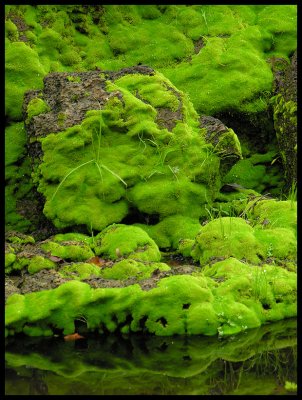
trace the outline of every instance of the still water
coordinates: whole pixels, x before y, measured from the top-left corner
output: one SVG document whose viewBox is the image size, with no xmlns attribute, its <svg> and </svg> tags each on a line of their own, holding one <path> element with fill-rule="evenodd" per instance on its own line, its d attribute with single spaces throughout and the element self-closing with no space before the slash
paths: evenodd
<svg viewBox="0 0 302 400">
<path fill-rule="evenodd" d="M 61 338 L 6 338 L 6 358 L 5 395 L 117 395 L 226 395 L 230 394 L 241 395 L 273 395 L 296 394 L 294 387 L 297 382 L 297 319 L 288 319 L 226 338 L 208 337 L 158 337 L 134 334 L 122 335 L 91 336 L 80 340 L 66 342 Z"/>
</svg>

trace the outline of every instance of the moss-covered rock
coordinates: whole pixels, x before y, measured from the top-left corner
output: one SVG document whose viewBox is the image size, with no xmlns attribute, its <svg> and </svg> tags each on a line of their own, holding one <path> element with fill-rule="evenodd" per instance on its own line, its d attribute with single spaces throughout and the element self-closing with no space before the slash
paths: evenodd
<svg viewBox="0 0 302 400">
<path fill-rule="evenodd" d="M 55 262 L 41 256 L 38 255 L 31 258 L 27 267 L 28 271 L 30 274 L 34 274 L 38 272 L 43 269 L 51 269 L 55 268 Z"/>
<path fill-rule="evenodd" d="M 94 256 L 93 252 L 89 246 L 83 242 L 77 241 L 63 241 L 59 243 L 49 240 L 41 244 L 41 248 L 46 252 L 50 253 L 53 256 L 59 257 L 65 260 L 76 261 L 84 261 Z"/>
<path fill-rule="evenodd" d="M 167 264 L 158 262 L 142 262 L 129 258 L 117 262 L 111 267 L 107 268 L 103 268 L 99 275 L 104 278 L 109 279 L 124 280 L 129 278 L 136 277 L 140 280 L 143 279 L 150 278 L 155 271 L 157 273 L 161 271 L 168 271 L 171 269 Z"/>
<path fill-rule="evenodd" d="M 95 237 L 95 253 L 98 255 L 102 255 L 108 257 L 113 260 L 123 257 L 139 261 L 160 261 L 161 255 L 157 245 L 153 239 L 151 239 L 147 233 L 139 227 L 123 225 L 121 224 L 113 224 L 105 229 Z"/>
<path fill-rule="evenodd" d="M 35 161 L 36 167 L 33 175 L 39 190 L 46 198 L 44 213 L 58 229 L 79 225 L 86 225 L 88 229 L 101 230 L 114 222 L 119 222 L 129 214 L 159 215 L 161 219 L 168 216 L 180 214 L 192 218 L 199 218 L 204 212 L 203 204 L 211 202 L 219 188 L 221 179 L 220 162 L 224 156 L 240 158 L 240 145 L 234 132 L 226 131 L 226 135 L 230 135 L 227 145 L 223 145 L 225 136 L 221 134 L 219 144 L 206 141 L 204 129 L 199 127 L 198 116 L 188 98 L 180 92 L 161 74 L 147 67 L 138 66 L 115 72 L 106 71 L 100 74 L 96 72 L 73 74 L 74 78 L 81 77 L 81 82 L 74 82 L 67 73 L 49 75 L 45 80 L 44 92 L 39 94 L 47 104 L 61 103 L 60 114 L 57 107 L 52 107 L 50 111 L 35 116 L 28 122 L 27 127 L 30 138 L 30 151 Z M 35 93 L 28 93 L 25 104 L 30 103 Z M 66 116 L 60 127 L 58 119 L 62 111 Z M 41 141 L 43 151 L 37 152 L 37 145 Z M 53 90 L 60 81 L 60 92 Z M 90 94 L 97 90 L 97 95 Z"/>
<path fill-rule="evenodd" d="M 199 261 L 202 266 L 217 257 L 234 257 L 240 260 L 245 260 L 248 262 L 257 264 L 271 257 L 275 257 L 279 260 L 288 260 L 296 261 L 297 253 L 297 245 L 295 233 L 291 228 L 272 227 L 271 230 L 266 223 L 252 227 L 249 221 L 239 217 L 221 217 L 211 221 L 201 228 L 195 239 L 191 254 L 194 259 Z"/>
<path fill-rule="evenodd" d="M 155 288 L 145 292 L 137 284 L 120 288 L 106 288 L 92 289 L 88 284 L 74 280 L 61 285 L 57 288 L 23 295 L 15 294 L 7 298 L 6 311 L 6 326 L 9 334 L 22 331 L 30 335 L 35 334 L 37 328 L 42 329 L 41 334 L 49 334 L 49 327 L 63 330 L 65 334 L 74 333 L 74 320 L 79 316 L 84 317 L 89 331 L 118 330 L 125 333 L 131 331 L 137 332 L 141 331 L 153 333 L 159 336 L 168 336 L 176 334 L 230 335 L 265 323 L 295 316 L 297 311 L 296 273 L 287 271 L 279 266 L 265 265 L 259 267 L 242 263 L 232 257 L 206 268 L 194 276 L 182 275 L 171 276 L 161 279 Z"/>
<path fill-rule="evenodd" d="M 92 276 L 99 276 L 100 274 L 100 268 L 97 266 L 93 264 L 89 263 L 83 263 L 80 262 L 76 263 L 72 263 L 61 267 L 59 271 L 60 275 L 65 278 L 71 278 L 75 280 L 81 280 L 86 279 Z"/>
</svg>

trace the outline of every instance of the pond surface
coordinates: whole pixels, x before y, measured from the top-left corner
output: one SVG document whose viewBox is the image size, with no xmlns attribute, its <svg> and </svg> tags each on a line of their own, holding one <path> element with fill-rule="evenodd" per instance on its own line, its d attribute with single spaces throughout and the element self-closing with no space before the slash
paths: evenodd
<svg viewBox="0 0 302 400">
<path fill-rule="evenodd" d="M 86 338 L 74 341 L 66 341 L 62 338 L 48 338 L 10 337 L 6 339 L 6 360 L 5 395 L 120 395 L 226 395 L 230 394 L 241 395 L 273 395 L 296 394 L 295 386 L 285 382 L 297 383 L 297 319 L 290 319 L 267 325 L 228 338 L 207 337 L 158 337 L 135 334 L 123 335 L 86 336 Z"/>
</svg>

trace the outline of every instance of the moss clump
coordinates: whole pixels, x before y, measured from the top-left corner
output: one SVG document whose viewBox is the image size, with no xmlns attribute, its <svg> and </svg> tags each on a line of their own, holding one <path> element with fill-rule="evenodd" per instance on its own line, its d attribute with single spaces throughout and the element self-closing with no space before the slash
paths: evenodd
<svg viewBox="0 0 302 400">
<path fill-rule="evenodd" d="M 43 77 L 45 76 L 46 72 L 38 57 L 37 53 L 23 42 L 6 42 L 5 78 L 6 101 L 5 102 L 5 112 L 11 120 L 18 121 L 22 121 L 22 103 L 24 94 L 27 90 L 34 89 L 40 89 L 43 85 Z"/>
<path fill-rule="evenodd" d="M 285 200 L 287 201 L 279 201 L 275 199 L 267 200 L 262 200 L 258 201 L 256 200 L 252 200 L 247 204 L 246 209 L 247 216 L 256 223 L 256 226 L 260 226 L 264 229 L 268 228 L 272 229 L 277 228 L 286 228 L 292 230 L 294 234 L 296 234 L 297 228 L 297 201 Z"/>
<path fill-rule="evenodd" d="M 169 271 L 171 268 L 167 264 L 163 263 L 154 262 L 150 263 L 146 262 L 141 262 L 131 259 L 125 259 L 116 263 L 110 268 L 103 268 L 99 275 L 106 279 L 112 279 L 123 280 L 135 277 L 140 280 L 143 279 L 150 278 L 155 270 L 164 271 Z"/>
<path fill-rule="evenodd" d="M 139 321 L 145 317 L 145 329 L 149 332 L 162 336 L 167 336 L 177 334 L 193 333 L 195 321 L 189 317 L 197 304 L 210 304 L 210 308 L 213 301 L 213 295 L 207 284 L 207 279 L 203 277 L 196 277 L 180 275 L 162 279 L 158 284 L 158 287 L 144 294 L 144 301 L 140 301 L 136 303 L 132 314 L 134 319 L 130 327 L 135 331 L 139 330 Z M 214 334 L 218 325 L 215 320 L 211 326 L 207 326 L 203 333 L 206 335 Z M 206 315 L 200 314 L 199 319 L 206 319 Z"/>
<path fill-rule="evenodd" d="M 94 229 L 101 230 L 112 223 L 121 221 L 129 213 L 129 208 L 149 214 L 160 214 L 161 218 L 178 214 L 198 219 L 204 211 L 202 205 L 211 201 L 220 186 L 219 157 L 213 152 L 213 145 L 206 143 L 199 129 L 198 117 L 189 100 L 160 74 L 154 73 L 147 77 L 143 74 L 133 73 L 118 79 L 114 83 L 107 81 L 107 90 L 118 95 L 111 96 L 102 110 L 90 110 L 81 124 L 41 139 L 43 154 L 43 161 L 36 175 L 39 185 L 38 189 L 46 198 L 44 213 L 59 228 L 85 224 L 89 230 Z M 177 105 L 177 111 L 172 111 L 171 120 L 173 124 L 164 127 L 157 120 L 159 109 L 174 110 Z M 154 98 L 157 93 L 163 94 L 164 103 L 160 104 Z"/>
<path fill-rule="evenodd" d="M 296 273 L 287 271 L 281 267 L 269 265 L 264 265 L 259 267 L 240 262 L 234 258 L 230 258 L 206 267 L 204 270 L 204 275 L 218 281 L 223 281 L 212 291 L 215 298 L 215 307 L 218 312 L 221 325 L 219 330 L 221 335 L 234 333 L 246 329 L 251 326 L 258 326 L 267 321 L 275 321 L 295 315 L 297 308 L 297 295 L 296 290 L 297 284 Z"/>
<path fill-rule="evenodd" d="M 90 237 L 84 234 L 71 232 L 69 233 L 63 233 L 57 234 L 52 237 L 52 241 L 60 243 L 63 242 L 67 242 L 71 241 L 82 242 L 90 246 L 93 246 L 94 239 L 93 236 Z"/>
<path fill-rule="evenodd" d="M 29 235 L 24 234 L 19 232 L 14 231 L 10 231 L 6 233 L 6 241 L 10 243 L 22 244 L 35 243 L 35 241 L 33 237 Z"/>
<path fill-rule="evenodd" d="M 26 133 L 23 121 L 18 123 L 14 123 L 10 125 L 5 128 L 5 167 L 12 165 L 24 156 L 26 140 Z M 13 173 L 12 175 L 8 174 L 9 170 L 10 169 L 6 169 L 6 179 L 13 178 Z"/>
<path fill-rule="evenodd" d="M 296 255 L 297 247 L 295 234 L 292 229 L 275 227 L 271 229 L 266 225 L 256 225 L 253 227 L 245 220 L 239 217 L 221 217 L 211 221 L 201 228 L 195 239 L 195 243 L 192 250 L 191 254 L 194 259 L 199 261 L 201 265 L 205 264 L 213 257 L 234 257 L 240 260 L 243 259 L 249 262 L 257 264 L 270 257 L 275 257 L 280 260 L 296 260 Z"/>
<path fill-rule="evenodd" d="M 58 243 L 51 241 L 47 241 L 43 243 L 42 242 L 41 247 L 45 252 L 49 252 L 52 256 L 56 256 L 61 258 L 65 260 L 78 261 L 85 261 L 89 259 L 94 256 L 94 254 L 90 247 L 86 244 L 82 242 L 78 241 L 66 241 Z"/>
<path fill-rule="evenodd" d="M 16 259 L 16 255 L 12 252 L 5 252 L 5 273 L 9 273 L 13 269 L 12 266 L 14 263 Z"/>
<path fill-rule="evenodd" d="M 232 257 L 204 268 L 194 276 L 178 275 L 162 278 L 154 289 L 143 291 L 138 284 L 119 288 L 105 288 L 93 289 L 87 284 L 76 279 L 66 283 L 53 290 L 45 290 L 24 295 L 14 294 L 7 299 L 6 308 L 6 326 L 8 334 L 22 331 L 25 323 L 28 327 L 52 328 L 63 329 L 64 334 L 74 333 L 74 321 L 80 316 L 85 319 L 89 331 L 98 330 L 101 334 L 105 330 L 127 332 L 147 332 L 162 336 L 170 336 L 176 334 L 230 335 L 268 322 L 296 316 L 297 310 L 296 273 L 287 271 L 280 266 L 264 264 L 260 267 L 240 262 Z M 143 268 L 143 263 L 125 260 L 116 264 L 119 271 L 117 278 L 128 278 L 135 273 L 134 267 Z M 169 268 L 164 264 L 154 263 L 159 268 Z M 81 265 L 87 271 L 85 263 Z M 25 333 L 30 334 L 30 329 Z"/>
<path fill-rule="evenodd" d="M 163 249 L 167 248 L 171 248 L 175 250 L 178 248 L 179 242 L 188 239 L 194 239 L 196 235 L 199 231 L 201 227 L 198 219 L 196 219 L 180 215 L 173 216 L 167 217 L 155 225 L 135 224 L 145 230 L 152 239 L 156 242 L 159 247 Z"/>
<path fill-rule="evenodd" d="M 238 161 L 230 170 L 223 179 L 224 183 L 235 183 L 241 185 L 245 188 L 254 190 L 262 194 L 268 187 L 270 191 L 274 190 L 280 192 L 282 181 L 283 183 L 279 168 L 275 165 L 271 165 L 271 164 L 276 156 L 276 151 L 272 150 L 264 154 L 255 154 L 250 157 Z"/>
<path fill-rule="evenodd" d="M 232 256 L 239 259 L 247 258 L 246 259 L 251 262 L 258 263 L 260 260 L 259 256 L 262 252 L 262 247 L 255 237 L 253 228 L 243 219 L 236 217 L 221 217 L 210 222 L 201 228 L 195 239 L 195 244 L 192 251 L 192 256 L 195 260 L 199 260 L 200 264 L 203 265 L 212 257 L 219 256 L 228 257 Z"/>
<path fill-rule="evenodd" d="M 38 115 L 44 113 L 48 112 L 50 109 L 51 108 L 47 105 L 45 101 L 44 101 L 40 98 L 33 98 L 29 103 L 27 107 L 27 116 L 26 123 L 28 124 L 33 117 Z"/>
<path fill-rule="evenodd" d="M 88 263 L 71 263 L 71 264 L 61 267 L 59 271 L 60 275 L 65 278 L 69 278 L 77 280 L 81 280 L 90 278 L 92 276 L 100 276 L 100 269 L 98 266 Z"/>
<path fill-rule="evenodd" d="M 95 237 L 96 242 L 95 247 L 95 253 L 98 255 L 103 255 L 108 257 L 113 260 L 115 260 L 121 257 L 142 261 L 160 261 L 161 255 L 157 245 L 148 235 L 145 231 L 138 227 L 119 224 L 113 224 L 105 229 Z"/>
<path fill-rule="evenodd" d="M 56 264 L 52 261 L 44 257 L 38 255 L 33 257 L 29 260 L 29 262 L 27 268 L 29 273 L 32 274 L 34 274 L 38 272 L 43 269 L 51 269 L 55 268 Z"/>
</svg>

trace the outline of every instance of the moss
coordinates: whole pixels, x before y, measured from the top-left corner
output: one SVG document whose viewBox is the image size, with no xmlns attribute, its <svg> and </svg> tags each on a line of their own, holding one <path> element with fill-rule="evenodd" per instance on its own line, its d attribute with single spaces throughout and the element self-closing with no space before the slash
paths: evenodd
<svg viewBox="0 0 302 400">
<path fill-rule="evenodd" d="M 72 241 L 61 242 L 61 244 L 52 241 L 48 241 L 41 244 L 41 247 L 44 251 L 49 252 L 53 256 L 60 257 L 65 260 L 78 261 L 85 261 L 89 259 L 94 256 L 94 254 L 90 247 L 86 244 L 82 242 Z"/>
<path fill-rule="evenodd" d="M 13 231 L 6 233 L 6 241 L 8 241 L 10 243 L 24 244 L 31 243 L 35 243 L 35 241 L 33 237 L 29 235 L 26 235 L 22 233 L 14 231 Z"/>
<path fill-rule="evenodd" d="M 51 269 L 55 268 L 56 264 L 52 261 L 48 259 L 38 255 L 33 257 L 32 257 L 29 262 L 27 269 L 30 274 L 34 274 L 38 272 L 43 269 Z"/>
<path fill-rule="evenodd" d="M 19 37 L 18 30 L 15 24 L 10 20 L 6 20 L 5 23 L 5 35 L 10 41 L 15 42 L 13 41 L 18 41 Z"/>
<path fill-rule="evenodd" d="M 176 215 L 174 216 L 166 217 L 156 225 L 152 225 L 136 224 L 140 227 L 145 230 L 148 234 L 157 244 L 161 249 L 170 248 L 177 249 L 180 242 L 181 241 L 189 239 L 194 239 L 199 230 L 201 226 L 198 219 L 196 219 L 180 215 Z"/>
<path fill-rule="evenodd" d="M 47 105 L 45 101 L 44 101 L 40 98 L 34 98 L 28 103 L 27 110 L 27 118 L 26 123 L 29 123 L 32 118 L 42 113 L 46 113 L 46 112 L 50 111 L 50 107 Z"/>
<path fill-rule="evenodd" d="M 111 331 L 121 330 L 122 332 L 137 331 L 149 332 L 161 336 L 177 334 L 231 335 L 260 325 L 266 322 L 295 316 L 297 311 L 296 273 L 287 271 L 278 266 L 266 265 L 260 267 L 240 262 L 233 257 L 206 267 L 195 276 L 179 275 L 164 278 L 159 281 L 157 287 L 145 292 L 137 284 L 121 288 L 92 289 L 87 284 L 73 280 L 53 289 L 24 295 L 14 294 L 7 299 L 6 310 L 6 327 L 9 332 L 17 332 L 23 329 L 24 323 L 33 327 L 51 326 L 63 330 L 65 334 L 74 333 L 74 320 L 80 316 L 84 317 L 89 331 L 97 329 L 102 333 L 105 329 Z M 143 268 L 143 263 L 125 260 L 115 264 L 120 270 L 117 278 L 121 279 L 123 270 L 126 278 L 135 273 L 134 267 Z M 158 268 L 166 265 L 156 263 Z"/>
<path fill-rule="evenodd" d="M 5 165 L 6 167 L 13 164 L 23 157 L 25 150 L 26 138 L 26 134 L 23 121 L 18 123 L 14 123 L 10 125 L 5 128 Z M 6 179 L 11 178 L 11 176 L 6 172 Z"/>
<path fill-rule="evenodd" d="M 92 247 L 94 240 L 95 239 L 84 234 L 71 232 L 69 233 L 63 233 L 57 234 L 52 237 L 52 241 L 60 243 L 61 242 L 66 242 L 71 241 L 82 242 Z"/>
<path fill-rule="evenodd" d="M 178 246 L 178 252 L 184 256 L 185 257 L 190 257 L 193 249 L 194 243 L 195 245 L 195 240 L 191 239 L 181 239 Z"/>
<path fill-rule="evenodd" d="M 158 247 L 152 238 L 151 239 L 145 231 L 138 227 L 119 224 L 113 224 L 105 229 L 95 237 L 96 242 L 95 247 L 95 253 L 98 255 L 103 255 L 108 257 L 113 260 L 124 257 L 141 261 L 159 261 L 161 257 Z"/>
<path fill-rule="evenodd" d="M 192 251 L 192 255 L 195 260 L 199 260 L 200 264 L 203 265 L 209 261 L 210 257 L 221 257 L 219 256 L 228 257 L 232 256 L 239 259 L 246 258 L 248 261 L 256 263 L 260 261 L 259 255 L 262 257 L 263 250 L 261 245 L 255 237 L 253 228 L 247 224 L 245 220 L 237 217 L 222 217 L 211 221 L 206 225 L 201 228 L 199 233 L 196 237 L 194 246 Z"/>
<path fill-rule="evenodd" d="M 195 303 L 213 302 L 213 296 L 207 285 L 206 279 L 201 277 L 184 276 L 180 275 L 167 278 L 163 278 L 158 284 L 158 287 L 144 294 L 144 301 L 135 304 L 133 315 L 134 319 L 130 326 L 134 331 L 139 330 L 139 322 L 142 318 L 146 318 L 145 324 L 147 331 L 162 336 L 170 336 L 177 333 L 182 334 L 190 332 L 191 326 L 190 322 L 195 322 L 190 319 L 191 308 Z M 200 315 L 200 319 L 206 316 Z"/>
<path fill-rule="evenodd" d="M 168 81 L 157 74 L 144 79 L 138 74 L 133 74 L 128 80 L 120 78 L 115 84 L 108 82 L 106 90 L 122 92 L 124 104 L 114 95 L 103 110 L 90 110 L 81 124 L 41 139 L 43 154 L 43 162 L 40 166 L 39 189 L 46 198 L 44 213 L 59 228 L 84 224 L 90 229 L 101 230 L 114 222 L 119 222 L 128 214 L 129 206 L 149 214 L 159 213 L 162 217 L 179 214 L 197 219 L 204 211 L 202 205 L 210 201 L 219 188 L 219 157 L 213 153 L 213 146 L 205 143 L 204 139 L 199 133 L 197 116 L 188 100 L 171 87 L 175 101 L 181 106 L 183 122 L 177 122 L 172 131 L 158 126 L 156 122 L 157 113 L 154 107 L 135 97 L 136 92 L 148 88 L 155 90 L 162 83 L 162 90 L 167 92 Z M 169 93 L 167 99 L 173 109 L 174 104 Z M 145 88 L 144 84 L 146 79 L 148 83 Z M 62 200 L 68 197 L 68 202 Z"/>
<path fill-rule="evenodd" d="M 8 273 L 12 270 L 12 264 L 14 263 L 16 259 L 16 255 L 13 253 L 5 253 L 5 272 Z"/>
<path fill-rule="evenodd" d="M 100 276 L 100 269 L 98 266 L 88 263 L 72 263 L 67 265 L 60 268 L 59 272 L 62 277 L 66 278 L 70 278 L 78 280 L 88 279 L 92 276 Z"/>
<path fill-rule="evenodd" d="M 26 33 L 33 33 L 37 41 L 35 51 L 45 71 L 49 72 L 52 60 L 61 60 L 55 70 L 86 70 L 97 66 L 103 69 L 118 69 L 122 67 L 143 63 L 158 69 L 170 78 L 176 86 L 188 92 L 197 110 L 210 114 L 228 107 L 253 111 L 266 108 L 266 102 L 257 101 L 258 94 L 270 89 L 273 77 L 264 59 L 269 55 L 280 57 L 288 57 L 296 47 L 296 6 L 225 6 L 195 5 L 187 7 L 182 5 L 170 6 L 163 13 L 154 5 L 141 6 L 105 6 L 97 26 L 93 21 L 97 12 L 92 8 L 83 14 L 76 13 L 80 19 L 75 18 L 64 6 L 50 6 L 46 9 L 41 5 L 35 7 L 28 5 L 18 10 L 30 28 Z M 12 20 L 7 19 L 7 38 L 17 39 L 16 30 L 12 25 Z M 198 40 L 203 40 L 203 46 L 199 52 L 194 55 L 194 42 Z M 239 98 L 237 86 L 241 86 Z M 202 93 L 195 88 L 203 87 Z M 167 34 L 167 24 L 170 30 Z M 246 43 L 243 48 L 240 43 Z"/>
<path fill-rule="evenodd" d="M 68 81 L 72 82 L 79 83 L 81 82 L 81 78 L 79 77 L 69 76 L 67 77 Z"/>
<path fill-rule="evenodd" d="M 131 259 L 125 259 L 116 263 L 110 268 L 103 268 L 99 275 L 106 279 L 114 279 L 123 280 L 135 277 L 140 280 L 143 279 L 150 278 L 155 270 L 164 271 L 168 271 L 171 269 L 168 265 L 164 263 L 152 262 L 141 262 Z"/>
<path fill-rule="evenodd" d="M 45 71 L 35 51 L 22 42 L 15 42 L 11 43 L 6 43 L 5 50 L 6 48 L 5 57 L 6 55 L 5 70 L 5 87 L 6 93 L 5 112 L 11 120 L 18 121 L 22 121 L 22 105 L 24 93 L 28 90 L 33 89 L 38 89 L 42 88 L 43 78 L 45 75 Z"/>
<path fill-rule="evenodd" d="M 201 228 L 195 239 L 191 254 L 194 259 L 199 261 L 201 265 L 205 264 L 213 257 L 234 257 L 240 260 L 245 260 L 257 264 L 266 259 L 272 257 L 282 260 L 288 259 L 294 261 L 296 260 L 296 254 L 297 248 L 295 232 L 289 228 L 282 228 L 277 225 L 269 227 L 269 224 L 260 224 L 252 226 L 245 220 L 239 217 L 221 217 L 211 221 Z"/>
<path fill-rule="evenodd" d="M 269 228 L 284 228 L 291 229 L 295 235 L 296 234 L 297 226 L 297 202 L 289 200 L 283 201 L 279 201 L 275 199 L 270 200 L 250 201 L 247 205 L 247 209 L 246 207 L 248 217 L 256 222 L 257 226 Z M 265 222 L 265 226 L 263 226 L 263 222 Z"/>
<path fill-rule="evenodd" d="M 242 263 L 233 258 L 230 258 L 206 267 L 203 273 L 207 276 L 223 282 L 213 291 L 216 309 L 220 317 L 221 325 L 220 334 L 227 334 L 236 333 L 240 327 L 244 330 L 251 326 L 258 326 L 266 321 L 275 321 L 295 314 L 297 308 L 296 279 L 296 274 L 285 270 L 281 267 L 269 265 L 264 265 L 259 267 Z"/>
</svg>

